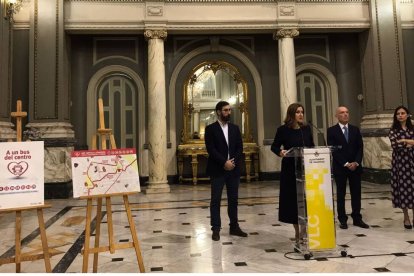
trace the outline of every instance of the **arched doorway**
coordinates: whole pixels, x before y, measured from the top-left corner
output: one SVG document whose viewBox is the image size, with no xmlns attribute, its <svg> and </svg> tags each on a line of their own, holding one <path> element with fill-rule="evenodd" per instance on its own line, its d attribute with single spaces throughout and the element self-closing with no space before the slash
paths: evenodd
<svg viewBox="0 0 414 276">
<path fill-rule="evenodd" d="M 144 151 L 144 145 L 146 140 L 145 121 L 145 90 L 142 79 L 131 69 L 125 66 L 111 65 L 98 70 L 92 77 L 89 82 L 87 92 L 87 141 L 90 148 L 92 135 L 95 134 L 98 127 L 98 114 L 97 101 L 99 97 L 103 97 L 105 122 L 107 128 L 112 128 L 118 148 L 125 147 L 136 147 L 139 161 L 139 170 L 141 176 L 148 176 L 147 151 Z"/>
<path fill-rule="evenodd" d="M 312 125 L 313 131 L 313 136 L 315 144 L 321 146 L 326 145 L 326 129 L 334 123 L 334 114 L 335 110 L 338 105 L 338 92 L 336 80 L 332 73 L 326 68 L 317 64 L 303 64 L 297 68 L 297 93 L 298 101 L 305 107 L 305 117 L 308 123 Z"/>
<path fill-rule="evenodd" d="M 112 129 L 118 148 L 135 148 L 137 144 L 136 127 L 137 123 L 136 118 L 137 105 L 136 100 L 137 91 L 136 87 L 133 83 L 131 78 L 123 74 L 115 73 L 105 77 L 98 86 L 98 98 L 103 98 L 104 108 L 104 117 L 108 128 Z M 98 120 L 96 120 L 97 126 L 98 128 Z"/>
</svg>

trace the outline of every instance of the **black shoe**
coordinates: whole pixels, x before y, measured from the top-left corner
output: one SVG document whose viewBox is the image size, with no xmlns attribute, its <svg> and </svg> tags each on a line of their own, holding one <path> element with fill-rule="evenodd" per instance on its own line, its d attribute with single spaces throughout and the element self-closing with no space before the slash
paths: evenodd
<svg viewBox="0 0 414 276">
<path fill-rule="evenodd" d="M 213 231 L 212 238 L 213 241 L 219 241 L 220 239 L 220 233 L 219 235 L 220 231 L 216 230 L 218 231 Z"/>
<path fill-rule="evenodd" d="M 230 230 L 229 234 L 232 235 L 243 237 L 247 237 L 248 235 L 248 234 L 244 232 L 238 227 L 236 228 L 230 228 Z"/>
<path fill-rule="evenodd" d="M 364 222 L 363 222 L 362 218 L 361 220 L 354 222 L 353 225 L 356 226 L 363 228 L 369 228 L 369 225 Z"/>
<path fill-rule="evenodd" d="M 342 229 L 348 229 L 348 226 L 346 222 L 340 222 L 339 228 L 340 227 Z"/>
<path fill-rule="evenodd" d="M 405 220 L 404 222 L 404 228 L 407 229 L 412 229 L 412 226 L 409 221 L 408 224 L 405 224 Z"/>
</svg>

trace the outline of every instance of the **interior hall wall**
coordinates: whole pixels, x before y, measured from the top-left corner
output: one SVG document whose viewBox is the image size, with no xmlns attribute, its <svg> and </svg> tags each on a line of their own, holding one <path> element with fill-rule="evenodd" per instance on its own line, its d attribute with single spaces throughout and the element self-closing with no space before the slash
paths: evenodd
<svg viewBox="0 0 414 276">
<path fill-rule="evenodd" d="M 406 29 L 402 31 L 403 35 L 403 45 L 405 61 L 406 77 L 407 95 L 408 103 L 408 107 L 411 113 L 414 114 L 414 52 L 413 54 L 414 48 L 414 29 Z"/>
<path fill-rule="evenodd" d="M 312 63 L 317 64 L 324 67 L 334 75 L 338 88 L 338 104 L 347 106 L 350 112 L 350 122 L 359 126 L 363 111 L 362 102 L 358 99 L 358 95 L 362 93 L 362 82 L 360 60 L 360 55 L 358 43 L 358 34 L 348 33 L 346 34 L 304 34 L 295 39 L 295 46 L 296 66 Z M 334 112 L 337 107 L 332 107 Z"/>
<path fill-rule="evenodd" d="M 28 117 L 22 118 L 22 126 L 24 127 L 30 120 L 29 115 L 30 117 L 29 108 L 29 35 L 30 37 L 29 30 L 22 29 L 18 30 L 13 30 L 13 54 L 12 95 L 12 111 L 16 111 L 16 104 L 17 100 L 22 100 L 22 109 L 28 113 Z"/>
<path fill-rule="evenodd" d="M 116 36 L 112 35 L 108 36 L 76 35 L 71 35 L 70 71 L 71 99 L 72 103 L 71 110 L 71 121 L 74 127 L 76 138 L 78 141 L 78 146 L 85 148 L 89 141 L 87 141 L 87 122 L 86 118 L 87 100 L 87 91 L 89 82 L 95 73 L 106 66 L 115 65 L 120 65 L 130 68 L 138 74 L 144 82 L 144 86 L 146 86 L 147 51 L 147 47 L 143 37 L 138 39 L 138 63 L 126 59 L 121 57 L 127 55 L 128 49 L 122 47 L 122 40 L 116 47 L 100 48 L 101 55 L 106 57 L 94 64 L 93 56 L 94 46 L 94 38 L 105 39 L 105 38 L 136 39 L 138 36 Z M 145 128 L 147 129 L 147 124 Z"/>
</svg>

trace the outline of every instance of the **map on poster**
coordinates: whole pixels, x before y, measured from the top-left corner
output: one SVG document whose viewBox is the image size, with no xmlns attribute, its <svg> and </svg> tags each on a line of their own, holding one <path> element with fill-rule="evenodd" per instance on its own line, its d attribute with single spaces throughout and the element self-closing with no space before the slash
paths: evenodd
<svg viewBox="0 0 414 276">
<path fill-rule="evenodd" d="M 0 210 L 15 208 L 20 208 L 44 205 L 44 141 L 32 141 L 30 142 L 8 142 L 0 143 Z"/>
<path fill-rule="evenodd" d="M 139 192 L 140 188 L 136 150 L 133 148 L 126 148 L 122 149 L 98 150 L 91 150 L 73 151 L 71 155 L 73 187 L 73 194 L 74 198 L 89 196 L 111 194 L 129 192 Z"/>
</svg>

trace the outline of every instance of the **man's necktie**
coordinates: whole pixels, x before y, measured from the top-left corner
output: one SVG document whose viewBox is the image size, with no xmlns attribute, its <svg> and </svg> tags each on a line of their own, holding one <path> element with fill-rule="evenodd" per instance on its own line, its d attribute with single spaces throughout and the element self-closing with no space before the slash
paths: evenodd
<svg viewBox="0 0 414 276">
<path fill-rule="evenodd" d="M 349 142 L 348 129 L 345 125 L 343 128 L 344 132 L 344 135 L 347 142 Z"/>
</svg>

